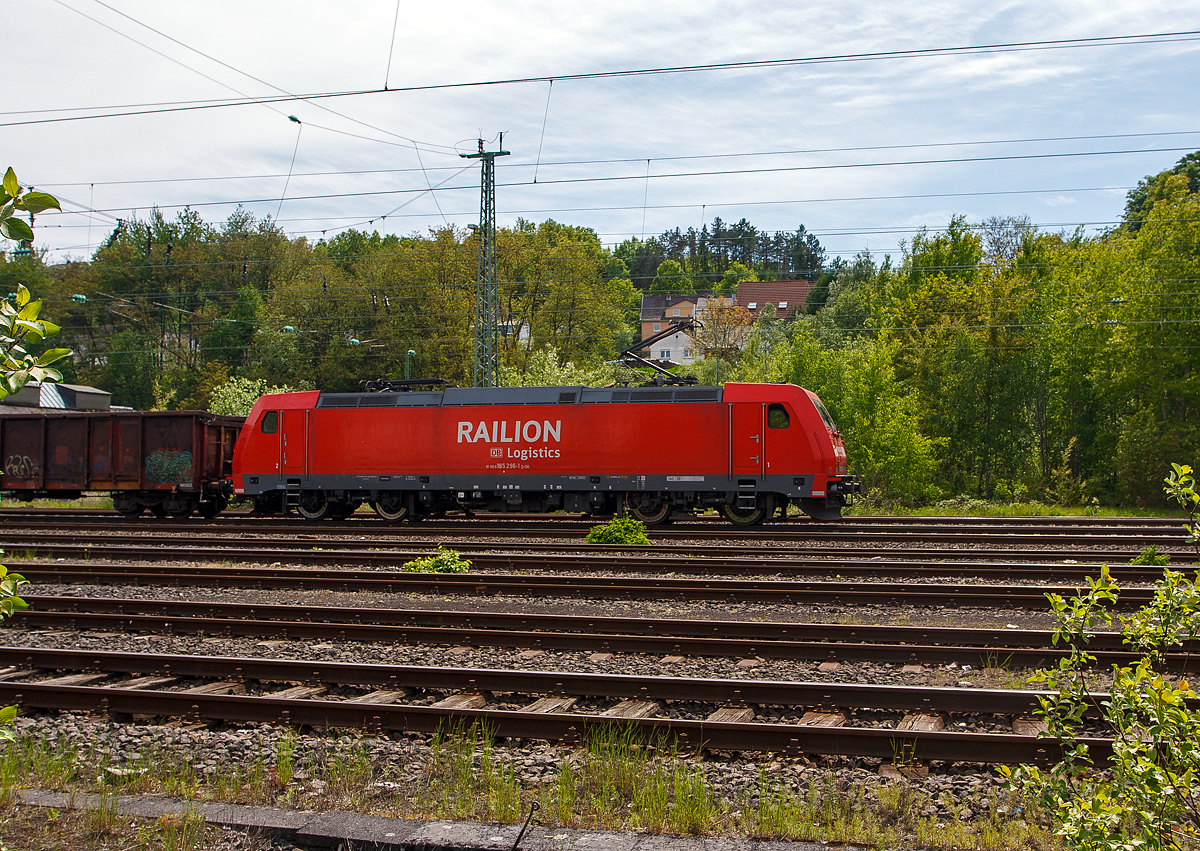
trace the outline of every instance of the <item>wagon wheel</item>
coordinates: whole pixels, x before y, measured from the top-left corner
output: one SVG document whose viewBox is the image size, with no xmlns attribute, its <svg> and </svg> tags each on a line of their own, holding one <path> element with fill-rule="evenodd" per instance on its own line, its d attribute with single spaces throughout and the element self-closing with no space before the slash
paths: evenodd
<svg viewBox="0 0 1200 851">
<path fill-rule="evenodd" d="M 307 520 L 315 521 L 324 519 L 330 515 L 332 506 L 321 491 L 305 491 L 300 494 L 297 510 L 301 517 Z"/>
<path fill-rule="evenodd" d="M 759 525 L 766 521 L 774 512 L 773 500 L 767 496 L 759 495 L 754 509 L 746 510 L 740 509 L 733 505 L 725 505 L 721 507 L 721 511 L 729 521 L 738 526 L 750 526 Z"/>
<path fill-rule="evenodd" d="M 408 515 L 408 507 L 403 496 L 398 494 L 385 494 L 372 503 L 372 507 L 382 519 L 393 522 L 404 520 Z"/>
<path fill-rule="evenodd" d="M 648 506 L 644 507 L 640 504 L 641 500 L 636 494 L 629 494 L 626 499 L 626 507 L 631 516 L 649 526 L 659 525 L 668 522 L 670 516 L 671 506 L 668 501 L 659 497 L 650 501 Z"/>
<path fill-rule="evenodd" d="M 143 513 L 144 507 L 141 505 L 135 503 L 127 507 L 117 508 L 118 513 L 123 517 L 133 519 L 138 517 Z"/>
</svg>

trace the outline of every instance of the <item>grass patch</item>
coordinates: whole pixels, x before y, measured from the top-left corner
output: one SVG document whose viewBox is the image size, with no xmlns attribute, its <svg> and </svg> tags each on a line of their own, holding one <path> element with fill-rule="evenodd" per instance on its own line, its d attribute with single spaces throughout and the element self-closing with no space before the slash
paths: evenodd
<svg viewBox="0 0 1200 851">
<path fill-rule="evenodd" d="M 1159 553 L 1157 546 L 1150 545 L 1146 547 L 1136 556 L 1129 561 L 1129 565 L 1146 566 L 1157 566 L 1164 567 L 1170 564 L 1171 554 L 1163 553 Z"/>
<path fill-rule="evenodd" d="M 851 843 L 898 849 L 926 848 L 1001 851 L 1060 848 L 1029 804 L 997 789 L 971 813 L 953 799 L 935 800 L 921 784 L 897 780 L 851 785 L 834 771 L 765 762 L 745 779 L 701 753 L 682 752 L 670 741 L 618 723 L 591 731 L 579 746 L 560 749 L 557 763 L 541 764 L 533 771 L 524 761 L 527 751 L 512 752 L 496 743 L 492 730 L 476 725 L 447 727 L 422 745 L 356 734 L 305 735 L 265 727 L 240 733 L 242 739 L 259 736 L 234 757 L 190 745 L 141 745 L 137 751 L 111 749 L 96 732 L 72 745 L 42 727 L 39 736 L 24 730 L 0 755 L 0 805 L 28 820 L 31 808 L 13 807 L 14 789 L 33 787 L 65 792 L 100 792 L 101 804 L 71 816 L 73 835 L 93 837 L 53 848 L 92 848 L 101 840 L 111 846 L 175 850 L 206 847 L 206 829 L 195 813 L 131 826 L 110 805 L 118 794 L 163 794 L 187 801 L 217 801 L 322 811 L 343 810 L 379 815 L 517 824 L 536 800 L 541 822 L 551 828 L 626 830 L 669 834 Z"/>
<path fill-rule="evenodd" d="M 649 545 L 650 541 L 646 533 L 646 527 L 643 522 L 630 517 L 618 517 L 609 522 L 593 527 L 588 533 L 585 539 L 587 543 L 594 544 L 627 545 Z"/>
<path fill-rule="evenodd" d="M 1097 505 L 1063 506 L 1031 501 L 1001 501 L 962 496 L 919 507 L 903 506 L 884 501 L 860 500 L 843 510 L 843 516 L 931 516 L 1034 517 L 1068 517 L 1085 516 L 1108 517 L 1147 517 L 1173 519 L 1187 517 L 1182 511 L 1165 508 L 1157 509 L 1134 507 L 1116 507 Z"/>
<path fill-rule="evenodd" d="M 407 572 L 428 573 L 443 573 L 458 574 L 467 573 L 471 566 L 471 561 L 462 558 L 457 551 L 444 549 L 443 545 L 439 543 L 437 555 L 419 558 L 405 563 L 402 569 Z"/>
</svg>

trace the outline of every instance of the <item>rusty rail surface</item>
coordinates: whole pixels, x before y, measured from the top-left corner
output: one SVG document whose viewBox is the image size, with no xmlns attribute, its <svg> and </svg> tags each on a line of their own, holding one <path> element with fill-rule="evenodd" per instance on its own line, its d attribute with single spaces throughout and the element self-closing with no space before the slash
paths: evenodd
<svg viewBox="0 0 1200 851">
<path fill-rule="evenodd" d="M 1051 646 L 1050 634 L 1042 631 L 861 625 L 787 623 L 443 611 L 423 609 L 355 608 L 297 610 L 295 605 L 225 603 L 28 595 L 31 608 L 23 614 L 18 626 L 28 628 L 121 630 L 169 633 L 399 643 L 533 648 L 593 652 L 597 651 L 831 661 L 870 661 L 897 664 L 928 663 L 1027 668 L 1052 666 L 1068 654 L 1064 648 Z M 1088 647 L 1100 665 L 1130 664 L 1139 657 L 1122 646 L 1118 633 L 1099 634 Z M 1170 670 L 1183 672 L 1200 664 L 1186 647 L 1183 652 L 1168 654 L 1164 661 Z"/>
<path fill-rule="evenodd" d="M 433 732 L 455 724 L 484 723 L 499 736 L 577 742 L 593 729 L 619 723 L 636 727 L 648 737 L 675 739 L 682 747 L 994 763 L 1045 762 L 1059 756 L 1058 743 L 1033 736 L 997 733 L 928 732 L 860 727 L 820 727 L 782 723 L 736 723 L 658 718 L 621 719 L 574 712 L 540 713 L 508 710 L 454 709 L 330 699 L 287 699 L 263 695 L 206 695 L 157 689 L 122 688 L 122 680 L 100 685 L 74 686 L 0 680 L 0 701 L 13 701 L 28 709 L 80 710 L 123 715 L 179 716 L 236 722 L 259 721 L 328 727 L 361 727 L 412 732 Z M 124 674 L 266 682 L 334 684 L 373 688 L 413 688 L 436 692 L 501 691 L 533 695 L 579 695 L 722 704 L 931 711 L 1023 715 L 1036 705 L 1038 693 L 995 690 L 896 687 L 744 680 L 697 680 L 656 677 L 469 669 L 447 669 L 323 662 L 63 651 L 0 647 L 0 664 L 44 671 L 82 670 Z M 1110 739 L 1089 738 L 1091 753 L 1102 761 L 1112 752 Z"/>
<path fill-rule="evenodd" d="M 1047 591 L 1071 597 L 1079 588 L 1071 585 L 1022 585 L 913 583 L 872 586 L 860 582 L 720 579 L 708 578 L 495 574 L 426 574 L 389 570 L 316 569 L 271 567 L 200 567 L 188 565 L 145 565 L 53 562 L 43 563 L 26 562 L 19 565 L 20 572 L 35 583 L 240 587 L 302 590 L 315 589 L 485 596 L 499 595 L 635 599 L 827 604 L 832 605 L 892 605 L 1045 609 Z M 1119 606 L 1126 609 L 1144 605 L 1152 598 L 1152 588 L 1127 588 L 1122 591 Z M 195 558 L 166 548 L 145 549 L 144 558 L 171 559 Z M 505 556 L 507 568 L 516 572 L 527 568 L 519 556 Z M 319 553 L 298 550 L 296 562 Z M 339 563 L 335 553 L 329 561 Z"/>
</svg>

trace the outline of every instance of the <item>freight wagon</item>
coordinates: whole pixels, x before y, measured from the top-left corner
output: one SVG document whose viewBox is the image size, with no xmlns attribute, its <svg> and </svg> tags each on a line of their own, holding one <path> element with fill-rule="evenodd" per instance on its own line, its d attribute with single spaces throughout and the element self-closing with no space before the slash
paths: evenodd
<svg viewBox="0 0 1200 851">
<path fill-rule="evenodd" d="M 454 510 L 513 512 L 569 511 L 608 515 L 624 509 L 649 524 L 665 522 L 674 514 L 715 507 L 738 525 L 758 524 L 792 503 L 819 521 L 837 519 L 844 504 L 861 486 L 847 474 L 845 447 L 832 420 L 817 396 L 795 385 L 730 384 L 720 387 L 587 388 L 575 387 L 413 389 L 407 392 L 329 393 L 314 391 L 263 396 L 255 405 L 235 450 L 233 491 L 252 499 L 260 512 L 298 511 L 304 518 L 346 517 L 365 501 L 387 520 L 418 519 Z"/>
<path fill-rule="evenodd" d="M 0 458 L 4 459 L 0 488 L 26 500 L 36 497 L 77 498 L 84 491 L 110 492 L 117 512 L 133 518 L 148 510 L 156 516 L 188 517 L 194 510 L 206 517 L 215 516 L 227 503 L 234 447 L 244 419 L 195 411 L 143 412 L 91 412 L 21 414 L 0 417 Z"/>
</svg>

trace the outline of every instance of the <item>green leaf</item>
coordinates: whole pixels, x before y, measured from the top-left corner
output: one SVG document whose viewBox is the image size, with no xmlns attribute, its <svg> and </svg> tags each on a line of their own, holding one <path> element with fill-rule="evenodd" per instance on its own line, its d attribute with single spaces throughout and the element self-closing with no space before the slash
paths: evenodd
<svg viewBox="0 0 1200 851">
<path fill-rule="evenodd" d="M 24 284 L 19 284 L 16 294 L 16 302 L 19 307 L 22 307 L 30 301 L 31 297 L 30 291 L 28 289 Z"/>
<path fill-rule="evenodd" d="M 43 325 L 39 322 L 19 319 L 14 323 L 16 335 L 36 342 L 41 340 L 44 336 L 44 330 Z"/>
<path fill-rule="evenodd" d="M 60 204 L 56 198 L 48 193 L 40 192 L 28 192 L 17 201 L 17 208 L 27 212 L 38 213 L 48 209 L 61 210 Z"/>
<path fill-rule="evenodd" d="M 16 208 L 15 202 L 12 202 L 10 198 L 9 200 L 4 201 L 3 206 L 0 206 L 0 219 L 6 219 L 11 217 L 14 215 Z"/>
<path fill-rule="evenodd" d="M 43 367 L 48 366 L 72 354 L 72 350 L 65 348 L 49 349 L 41 354 L 36 361 L 37 365 Z"/>
<path fill-rule="evenodd" d="M 60 331 L 60 326 L 54 323 L 43 320 L 38 320 L 43 329 L 43 336 L 48 337 L 53 336 Z"/>
<path fill-rule="evenodd" d="M 6 725 L 11 723 L 16 716 L 18 710 L 17 706 L 13 705 L 0 709 L 0 724 Z"/>
<path fill-rule="evenodd" d="M 0 222 L 0 234 L 9 239 L 16 241 L 29 240 L 33 240 L 33 231 L 27 223 L 20 219 L 14 217 L 10 217 Z"/>
<path fill-rule="evenodd" d="M 53 368 L 35 367 L 30 368 L 31 376 L 36 380 L 40 382 L 50 381 L 53 382 L 58 382 L 62 380 L 62 373 L 58 370 Z"/>
<path fill-rule="evenodd" d="M 33 321 L 37 319 L 42 305 L 41 299 L 30 301 L 23 306 L 19 313 L 19 318 L 26 320 Z"/>
<path fill-rule="evenodd" d="M 13 169 L 9 167 L 3 179 L 3 187 L 10 197 L 16 197 L 20 194 L 21 188 Z"/>
</svg>

